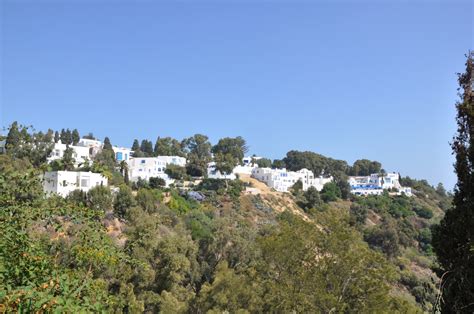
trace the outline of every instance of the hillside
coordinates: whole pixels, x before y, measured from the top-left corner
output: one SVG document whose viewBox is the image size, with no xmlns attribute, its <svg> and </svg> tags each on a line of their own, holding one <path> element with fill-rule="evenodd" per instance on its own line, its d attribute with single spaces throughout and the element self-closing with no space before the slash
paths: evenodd
<svg viewBox="0 0 474 314">
<path fill-rule="evenodd" d="M 186 167 L 170 166 L 165 171 L 175 180 L 166 188 L 164 179 L 155 177 L 130 182 L 126 164 L 115 159 L 112 145 L 107 137 L 91 163 L 77 165 L 68 146 L 62 159 L 49 160 L 53 132 L 29 134 L 27 128 L 10 132 L 6 154 L 0 154 L 0 229 L 0 280 L 4 283 L 0 288 L 0 312 L 125 312 L 170 313 L 353 312 L 399 313 L 430 312 L 436 303 L 438 280 L 432 270 L 437 268 L 431 245 L 431 226 L 439 221 L 450 204 L 450 197 L 441 186 L 435 189 L 425 181 L 403 177 L 400 182 L 413 190 L 413 198 L 386 191 L 382 195 L 362 197 L 348 193 L 347 175 L 380 169 L 381 163 L 360 160 L 353 165 L 309 152 L 289 152 L 283 163 L 290 168 L 306 167 L 315 173 L 333 173 L 335 178 L 319 191 L 315 187 L 304 190 L 300 181 L 293 185 L 288 193 L 276 191 L 245 174 L 236 180 L 209 179 L 201 175 L 213 149 L 218 167 L 231 169 L 243 154 L 246 142 L 241 138 L 225 138 L 212 147 L 205 137 L 198 135 L 184 141 L 188 146 Z M 84 191 L 80 189 L 71 190 L 65 198 L 54 194 L 44 195 L 42 178 L 45 172 L 53 169 L 103 178 L 108 184 L 99 184 Z"/>
</svg>

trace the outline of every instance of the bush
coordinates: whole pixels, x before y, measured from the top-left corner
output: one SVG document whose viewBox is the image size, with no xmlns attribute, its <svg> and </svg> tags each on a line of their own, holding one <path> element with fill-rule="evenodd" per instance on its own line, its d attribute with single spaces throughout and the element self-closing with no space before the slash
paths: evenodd
<svg viewBox="0 0 474 314">
<path fill-rule="evenodd" d="M 328 182 L 330 183 L 325 184 L 321 192 L 321 198 L 324 202 L 328 202 L 335 201 L 339 198 L 341 197 L 341 192 L 339 188 L 336 183 L 332 182 Z"/>
<path fill-rule="evenodd" d="M 114 210 L 117 215 L 122 218 L 124 218 L 126 213 L 128 209 L 135 205 L 134 204 L 134 199 L 131 188 L 125 185 L 121 185 L 119 190 L 115 198 L 114 205 Z"/>
<path fill-rule="evenodd" d="M 143 188 L 138 191 L 136 198 L 136 200 L 139 206 L 144 210 L 149 213 L 153 213 L 157 210 L 160 203 L 161 197 L 161 192 L 144 188 Z"/>
<path fill-rule="evenodd" d="M 166 186 L 166 182 L 163 178 L 155 177 L 151 177 L 149 180 L 149 187 L 154 189 L 158 189 Z"/>
<path fill-rule="evenodd" d="M 417 215 L 422 218 L 429 219 L 430 219 L 433 217 L 433 213 L 431 209 L 424 206 L 420 207 L 415 207 L 414 210 Z"/>
<path fill-rule="evenodd" d="M 185 178 L 186 176 L 186 169 L 187 168 L 176 165 L 171 164 L 167 166 L 165 172 L 170 178 L 177 180 L 181 180 Z"/>
<path fill-rule="evenodd" d="M 97 210 L 103 210 L 104 212 L 111 209 L 113 202 L 113 198 L 111 192 L 109 188 L 104 186 L 97 186 L 89 190 L 87 194 L 87 203 L 90 208 Z"/>
</svg>

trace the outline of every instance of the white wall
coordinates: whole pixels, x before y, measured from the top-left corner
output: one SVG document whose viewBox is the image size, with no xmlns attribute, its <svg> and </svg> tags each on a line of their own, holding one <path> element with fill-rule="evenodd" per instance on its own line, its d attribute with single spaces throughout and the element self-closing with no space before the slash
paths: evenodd
<svg viewBox="0 0 474 314">
<path fill-rule="evenodd" d="M 210 162 L 209 164 L 208 162 L 207 173 L 207 177 L 211 179 L 221 179 L 234 180 L 237 178 L 235 174 L 234 173 L 228 174 L 224 174 L 217 170 L 216 167 L 216 163 L 214 162 Z"/>
<path fill-rule="evenodd" d="M 53 171 L 51 172 L 46 172 L 43 177 L 43 190 L 47 195 L 54 194 L 60 195 L 64 197 L 73 191 L 77 189 L 87 192 L 92 188 L 100 185 L 107 186 L 108 182 L 107 178 L 98 173 L 86 172 L 62 171 Z"/>
<path fill-rule="evenodd" d="M 132 150 L 128 148 L 114 146 L 112 147 L 115 154 L 115 157 L 117 162 L 126 161 L 130 159 L 131 158 Z"/>
<path fill-rule="evenodd" d="M 75 166 L 77 167 L 88 159 L 90 160 L 91 158 L 90 153 L 90 149 L 87 147 L 81 146 L 77 146 L 69 145 L 69 146 L 73 151 L 73 157 L 75 160 Z M 54 144 L 52 151 L 49 157 L 47 158 L 48 162 L 51 162 L 55 160 L 62 159 L 67 146 L 66 144 L 62 144 L 59 140 L 59 142 Z"/>
<path fill-rule="evenodd" d="M 162 161 L 166 163 L 166 165 L 171 164 L 183 167 L 185 167 L 187 162 L 186 159 L 186 158 L 178 156 L 157 156 L 158 160 Z"/>
<path fill-rule="evenodd" d="M 278 191 L 283 192 L 287 192 L 296 182 L 301 181 L 303 184 L 303 190 L 307 190 L 311 186 L 315 187 L 320 192 L 325 184 L 332 181 L 332 177 L 328 178 L 314 178 L 313 172 L 307 169 L 302 169 L 296 172 L 292 171 L 288 171 L 285 169 L 258 168 L 254 168 L 252 172 L 252 177 L 258 180 L 266 183 L 269 187 L 273 188 Z"/>
<path fill-rule="evenodd" d="M 152 177 L 158 177 L 167 180 L 167 185 L 170 180 L 168 176 L 165 172 L 166 166 L 166 162 L 161 160 L 156 157 L 145 157 L 141 158 L 132 158 L 128 160 L 128 164 L 129 168 L 128 172 L 130 181 L 135 182 L 139 180 L 137 179 L 148 180 Z"/>
</svg>

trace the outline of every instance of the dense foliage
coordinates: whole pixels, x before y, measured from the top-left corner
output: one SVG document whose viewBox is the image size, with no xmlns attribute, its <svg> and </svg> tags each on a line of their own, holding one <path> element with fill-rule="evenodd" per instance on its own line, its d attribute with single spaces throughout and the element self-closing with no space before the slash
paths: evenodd
<svg viewBox="0 0 474 314">
<path fill-rule="evenodd" d="M 442 310 L 449 312 L 474 312 L 474 54 L 472 51 L 468 56 L 465 73 L 459 74 L 458 81 L 462 92 L 460 101 L 456 103 L 457 115 L 457 133 L 452 143 L 452 148 L 456 158 L 455 169 L 458 179 L 454 193 L 453 202 L 453 207 L 447 211 L 439 226 L 434 229 L 433 242 L 441 267 L 440 272 L 442 279 Z"/>
<path fill-rule="evenodd" d="M 427 270 L 435 261 L 432 253 L 430 225 L 441 217 L 441 203 L 449 203 L 447 192 L 408 178 L 418 194 L 416 198 L 381 196 L 345 200 L 344 187 L 338 181 L 327 184 L 320 193 L 313 187 L 303 192 L 301 182 L 296 184 L 285 200 L 271 195 L 248 195 L 244 193 L 246 184 L 239 180 L 203 179 L 186 189 L 168 188 L 157 178 L 130 184 L 127 179 L 127 165 L 115 161 L 110 139 L 89 169 L 111 175 L 114 188 L 99 186 L 86 192 L 75 191 L 66 198 L 43 196 L 41 178 L 49 146 L 33 145 L 37 135 L 28 133 L 30 129 L 15 125 L 9 135 L 7 154 L 0 155 L 0 227 L 2 231 L 0 242 L 0 312 L 163 312 L 183 313 L 340 312 L 405 313 L 431 309 L 435 301 L 436 289 L 434 279 L 417 273 L 413 265 Z M 234 163 L 247 151 L 242 138 L 224 138 L 213 147 L 205 136 L 198 134 L 180 143 L 167 138 L 157 140 L 156 150 L 151 151 L 148 142 L 135 142 L 137 150 L 150 155 L 179 149 L 193 162 L 186 168 L 170 167 L 168 174 L 185 181 L 191 173 L 202 173 L 212 154 L 224 156 L 223 162 Z M 321 168 L 345 176 L 351 168 L 339 161 L 327 160 L 319 155 L 307 154 L 302 158 L 295 152 L 288 155 L 299 160 L 293 167 L 319 167 L 318 158 L 323 160 Z M 71 165 L 66 157 L 58 166 Z M 306 158 L 315 159 L 308 166 Z M 48 134 L 53 142 L 54 132 Z"/>
</svg>

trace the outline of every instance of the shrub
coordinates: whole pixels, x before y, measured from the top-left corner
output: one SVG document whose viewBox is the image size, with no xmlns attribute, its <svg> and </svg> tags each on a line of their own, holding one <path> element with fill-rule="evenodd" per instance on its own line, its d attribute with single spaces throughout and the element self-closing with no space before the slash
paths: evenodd
<svg viewBox="0 0 474 314">
<path fill-rule="evenodd" d="M 422 218 L 429 219 L 430 219 L 433 217 L 433 213 L 431 209 L 424 206 L 420 207 L 415 207 L 414 210 L 417 215 Z"/>
</svg>

